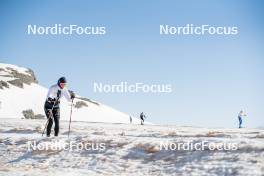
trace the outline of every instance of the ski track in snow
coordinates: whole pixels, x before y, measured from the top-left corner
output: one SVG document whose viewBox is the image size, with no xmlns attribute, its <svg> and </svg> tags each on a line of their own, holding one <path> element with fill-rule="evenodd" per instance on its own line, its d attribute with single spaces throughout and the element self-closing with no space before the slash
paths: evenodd
<svg viewBox="0 0 264 176">
<path fill-rule="evenodd" d="M 6 119 L 2 118 L 0 124 L 0 175 L 104 175 L 255 175 L 264 175 L 264 129 L 220 129 L 189 127 L 158 125 L 147 125 L 143 126 L 139 125 L 102 123 L 76 122 L 72 122 L 70 138 L 67 137 L 68 125 L 68 121 L 61 121 L 60 137 L 50 137 L 52 138 L 41 137 L 41 133 L 46 120 Z M 216 142 L 232 142 L 238 144 L 238 150 L 234 151 L 221 151 L 217 150 L 213 151 L 207 150 L 203 151 L 191 150 L 186 151 L 182 150 L 159 150 L 160 141 L 179 142 L 199 142 L 203 141 Z M 80 150 L 80 151 L 75 150 L 71 151 L 67 150 L 28 150 L 28 141 L 35 141 L 39 144 L 47 143 L 52 145 L 56 142 L 62 145 L 69 141 L 85 143 L 89 142 L 106 144 L 103 151 Z"/>
</svg>

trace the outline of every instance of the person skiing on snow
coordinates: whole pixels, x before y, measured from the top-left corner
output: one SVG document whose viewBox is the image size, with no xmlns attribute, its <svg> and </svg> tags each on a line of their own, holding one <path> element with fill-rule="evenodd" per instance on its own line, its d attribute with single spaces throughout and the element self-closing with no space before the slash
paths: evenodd
<svg viewBox="0 0 264 176">
<path fill-rule="evenodd" d="M 239 124 L 239 128 L 242 128 L 242 117 L 245 116 L 243 117 L 248 116 L 242 111 L 244 110 L 241 110 L 238 115 Z"/>
<path fill-rule="evenodd" d="M 141 121 L 141 125 L 145 124 L 144 123 L 144 121 L 146 117 L 144 113 L 142 112 L 141 111 L 140 117 Z"/>
<path fill-rule="evenodd" d="M 54 127 L 55 134 L 53 135 L 58 136 L 59 132 L 59 128 L 60 112 L 60 99 L 63 95 L 68 101 L 70 101 L 75 98 L 75 94 L 71 91 L 70 91 L 65 87 L 67 82 L 65 77 L 60 77 L 57 83 L 57 84 L 51 86 L 49 89 L 45 103 L 44 108 L 45 113 L 48 119 L 47 131 L 46 132 L 47 137 L 49 137 L 51 132 L 52 124 L 53 126 L 53 120 L 55 123 L 55 129 Z"/>
<path fill-rule="evenodd" d="M 133 117 L 129 116 L 130 124 L 132 123 L 132 118 Z"/>
</svg>

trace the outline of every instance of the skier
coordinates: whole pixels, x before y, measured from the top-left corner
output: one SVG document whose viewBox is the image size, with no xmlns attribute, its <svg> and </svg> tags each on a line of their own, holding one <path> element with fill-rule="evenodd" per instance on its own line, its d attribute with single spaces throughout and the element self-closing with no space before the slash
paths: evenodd
<svg viewBox="0 0 264 176">
<path fill-rule="evenodd" d="M 132 118 L 133 117 L 129 116 L 130 121 L 130 125 L 132 122 Z"/>
<path fill-rule="evenodd" d="M 75 94 L 71 91 L 67 91 L 69 90 L 65 87 L 67 82 L 65 77 L 60 77 L 57 83 L 57 84 L 51 86 L 49 89 L 45 103 L 44 107 L 45 113 L 48 119 L 47 131 L 46 133 L 47 137 L 49 137 L 51 132 L 52 124 L 53 126 L 53 120 L 55 123 L 55 129 L 54 127 L 55 134 L 53 135 L 58 136 L 59 132 L 59 128 L 60 112 L 60 99 L 63 95 L 68 101 L 70 101 L 75 98 Z"/>
<path fill-rule="evenodd" d="M 244 110 L 241 110 L 238 115 L 239 124 L 239 128 L 242 128 L 242 117 L 245 116 L 243 117 L 248 116 L 242 111 Z"/>
<path fill-rule="evenodd" d="M 141 121 L 141 125 L 145 124 L 144 123 L 144 121 L 146 117 L 144 113 L 142 112 L 141 111 L 140 117 Z"/>
</svg>

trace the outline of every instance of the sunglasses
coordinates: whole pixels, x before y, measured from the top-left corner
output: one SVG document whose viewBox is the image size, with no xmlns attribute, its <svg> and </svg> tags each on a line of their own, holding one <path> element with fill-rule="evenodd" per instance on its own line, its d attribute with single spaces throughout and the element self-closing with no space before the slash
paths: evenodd
<svg viewBox="0 0 264 176">
<path fill-rule="evenodd" d="M 61 88 L 63 86 L 64 87 L 68 84 L 64 83 L 60 83 Z"/>
</svg>

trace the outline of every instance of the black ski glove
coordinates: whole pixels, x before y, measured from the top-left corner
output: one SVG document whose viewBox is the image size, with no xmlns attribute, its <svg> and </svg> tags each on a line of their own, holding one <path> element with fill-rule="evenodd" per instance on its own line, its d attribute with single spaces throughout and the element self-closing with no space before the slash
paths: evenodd
<svg viewBox="0 0 264 176">
<path fill-rule="evenodd" d="M 74 92 L 72 91 L 70 91 L 71 99 L 74 99 L 76 97 Z"/>
</svg>

